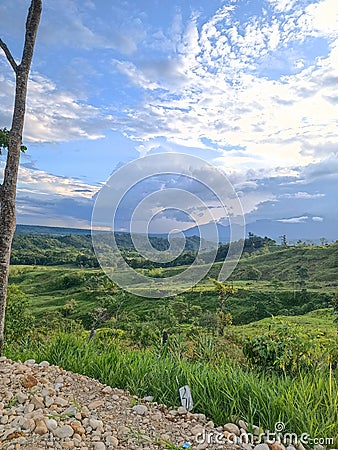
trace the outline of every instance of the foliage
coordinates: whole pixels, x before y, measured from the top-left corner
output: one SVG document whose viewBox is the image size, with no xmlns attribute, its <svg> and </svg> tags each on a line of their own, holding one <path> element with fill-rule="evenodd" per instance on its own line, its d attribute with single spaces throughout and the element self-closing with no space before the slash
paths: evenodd
<svg viewBox="0 0 338 450">
<path fill-rule="evenodd" d="M 17 286 L 12 284 L 8 286 L 7 293 L 6 321 L 5 324 L 5 333 L 6 339 L 10 342 L 16 342 L 23 338 L 27 337 L 32 331 L 34 324 L 34 318 L 30 311 L 30 304 L 25 295 Z"/>
<path fill-rule="evenodd" d="M 0 156 L 2 153 L 2 151 L 7 150 L 9 146 L 10 134 L 10 130 L 8 130 L 5 126 L 4 128 L 0 128 Z M 27 150 L 27 147 L 23 145 L 21 145 L 21 151 L 24 152 Z"/>
<path fill-rule="evenodd" d="M 114 339 L 104 345 L 99 342 L 88 342 L 87 336 L 60 333 L 38 342 L 28 341 L 18 348 L 7 347 L 6 356 L 16 359 L 34 358 L 38 361 L 47 360 L 64 368 L 97 379 L 106 384 L 128 390 L 135 396 L 153 395 L 155 401 L 173 406 L 179 406 L 178 386 L 190 385 L 195 406 L 195 412 L 202 412 L 212 419 L 217 426 L 240 418 L 251 424 L 256 424 L 266 429 L 273 430 L 276 422 L 284 422 L 287 426 L 287 431 L 299 434 L 306 432 L 312 437 L 325 436 L 335 436 L 338 423 L 338 386 L 334 373 L 330 384 L 328 370 L 308 371 L 297 374 L 280 376 L 274 373 L 267 374 L 263 371 L 253 371 L 230 362 L 222 357 L 222 352 L 214 348 L 213 340 L 209 337 L 199 343 L 200 348 L 194 359 L 182 358 L 182 350 L 159 354 L 158 350 L 148 349 L 142 351 L 125 347 Z M 219 354 L 217 361 L 213 355 L 215 351 Z"/>
<path fill-rule="evenodd" d="M 289 322 L 283 321 L 271 322 L 271 329 L 263 334 L 250 338 L 246 338 L 243 347 L 243 352 L 252 366 L 258 368 L 265 370 L 271 370 L 286 373 L 297 373 L 301 370 L 313 370 L 318 367 L 319 362 L 323 360 L 323 347 L 322 342 L 318 338 L 318 333 L 306 331 L 303 327 L 294 325 Z M 325 350 L 328 352 L 328 361 L 330 358 L 330 348 Z M 333 342 L 331 343 L 333 349 Z"/>
</svg>

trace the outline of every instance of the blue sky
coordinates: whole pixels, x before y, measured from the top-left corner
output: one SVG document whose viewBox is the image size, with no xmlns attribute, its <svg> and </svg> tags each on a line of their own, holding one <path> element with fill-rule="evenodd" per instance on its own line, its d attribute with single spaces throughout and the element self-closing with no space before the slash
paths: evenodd
<svg viewBox="0 0 338 450">
<path fill-rule="evenodd" d="M 182 152 L 201 157 L 225 172 L 241 199 L 248 223 L 260 219 L 333 222 L 337 217 L 336 189 L 338 174 L 338 2 L 334 0 L 183 0 L 126 0 L 122 2 L 66 0 L 45 0 L 30 82 L 24 141 L 30 150 L 22 157 L 18 195 L 18 223 L 64 226 L 88 227 L 94 198 L 101 186 L 117 167 L 143 156 L 158 152 Z M 17 58 L 21 53 L 25 18 L 29 4 L 28 0 L 5 0 L 0 3 L 1 36 Z M 14 79 L 4 55 L 0 53 L 0 126 L 10 126 Z M 3 159 L 0 163 L 0 176 L 3 169 Z"/>
</svg>

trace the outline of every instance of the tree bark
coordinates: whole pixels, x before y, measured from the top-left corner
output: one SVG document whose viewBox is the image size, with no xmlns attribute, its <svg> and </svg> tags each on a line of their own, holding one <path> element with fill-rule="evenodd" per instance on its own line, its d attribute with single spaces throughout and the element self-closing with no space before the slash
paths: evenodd
<svg viewBox="0 0 338 450">
<path fill-rule="evenodd" d="M 16 82 L 15 98 L 8 150 L 3 182 L 0 186 L 0 300 L 0 356 L 2 355 L 4 347 L 4 334 L 6 303 L 6 295 L 8 279 L 11 248 L 13 238 L 16 225 L 16 218 L 15 205 L 20 153 L 25 115 L 27 91 L 28 80 L 42 8 L 42 0 L 32 0 L 28 13 L 26 24 L 25 40 L 21 63 L 17 65 L 13 57 L 5 43 L 0 38 L 0 47 L 4 52 L 15 74 Z"/>
</svg>

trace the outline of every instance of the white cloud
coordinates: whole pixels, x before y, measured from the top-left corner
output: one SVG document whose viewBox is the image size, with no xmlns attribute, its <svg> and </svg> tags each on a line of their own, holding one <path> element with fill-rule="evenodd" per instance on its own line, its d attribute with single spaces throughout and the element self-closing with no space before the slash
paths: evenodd
<svg viewBox="0 0 338 450">
<path fill-rule="evenodd" d="M 48 196 L 48 197 L 61 196 L 65 198 L 91 199 L 95 193 L 100 189 L 96 186 L 93 186 L 76 179 L 53 175 L 40 170 L 30 169 L 24 167 L 20 167 L 19 176 L 18 193 L 28 195 Z"/>
<path fill-rule="evenodd" d="M 323 217 L 318 216 L 314 216 L 313 218 L 312 216 L 312 220 L 315 222 L 323 222 L 324 218 L 323 220 Z"/>
<path fill-rule="evenodd" d="M 111 116 L 103 112 L 98 108 L 86 103 L 79 102 L 75 96 L 69 92 L 61 90 L 49 79 L 35 72 L 31 74 L 29 83 L 24 133 L 24 140 L 31 142 L 59 142 L 80 139 L 97 139 L 103 137 L 103 132 L 100 130 L 108 129 L 111 125 Z M 9 127 L 11 122 L 12 106 L 15 86 L 10 73 L 5 69 L 5 75 L 0 76 L 0 95 L 1 103 L 0 122 Z M 4 67 L 5 61 L 0 60 L 0 67 Z"/>
<path fill-rule="evenodd" d="M 306 7 L 302 21 L 304 25 L 304 28 L 309 30 L 312 34 L 317 35 L 324 36 L 328 36 L 333 38 L 338 36 L 338 2 L 335 0 L 324 0 L 310 4 Z"/>
<path fill-rule="evenodd" d="M 276 10 L 277 11 L 282 12 L 286 12 L 291 10 L 295 4 L 296 2 L 296 0 L 267 0 Z"/>
<path fill-rule="evenodd" d="M 279 3 L 285 14 L 271 19 L 265 17 L 250 19 L 244 27 L 231 20 L 231 8 L 223 8 L 198 30 L 195 17 L 181 33 L 180 50 L 170 61 L 170 70 L 160 76 L 158 72 L 147 70 L 141 65 L 121 63 L 129 78 L 144 89 L 146 101 L 139 109 L 126 110 L 126 114 L 119 119 L 115 126 L 124 126 L 128 135 L 134 139 L 142 142 L 142 149 L 155 147 L 159 139 L 179 145 L 214 148 L 219 153 L 226 146 L 222 156 L 215 159 L 215 164 L 221 164 L 229 172 L 243 171 L 251 167 L 256 170 L 263 169 L 261 176 L 296 175 L 300 168 L 319 162 L 322 158 L 319 149 L 328 148 L 328 143 L 338 142 L 336 87 L 338 76 L 338 44 L 332 41 L 328 57 L 313 59 L 310 66 L 298 53 L 291 66 L 297 73 L 282 76 L 278 79 L 269 79 L 256 73 L 265 59 L 291 43 L 295 44 L 315 32 L 315 23 L 297 23 L 303 11 L 289 12 L 293 2 L 284 1 Z M 228 148 L 243 147 L 243 154 L 237 154 Z M 327 0 L 317 5 L 324 9 L 331 5 Z M 305 13 L 309 18 L 312 13 L 306 9 Z"/>
<path fill-rule="evenodd" d="M 279 222 L 288 223 L 302 223 L 306 222 L 309 218 L 308 216 L 302 216 L 300 217 L 296 217 L 290 218 L 280 219 L 276 220 Z"/>
<path fill-rule="evenodd" d="M 325 197 L 325 194 L 321 193 L 309 194 L 311 193 L 301 191 L 300 192 L 290 193 L 284 194 L 279 196 L 281 197 L 278 198 L 297 199 L 315 199 Z"/>
</svg>

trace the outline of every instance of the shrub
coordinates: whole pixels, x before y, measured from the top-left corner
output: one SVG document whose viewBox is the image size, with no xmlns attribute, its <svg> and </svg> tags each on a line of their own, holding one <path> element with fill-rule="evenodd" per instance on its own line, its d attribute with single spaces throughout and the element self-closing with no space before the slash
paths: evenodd
<svg viewBox="0 0 338 450">
<path fill-rule="evenodd" d="M 280 371 L 286 373 L 293 373 L 302 370 L 306 370 L 315 369 L 323 358 L 322 348 L 316 333 L 311 333 L 307 332 L 300 326 L 293 325 L 289 322 L 274 322 L 270 330 L 262 335 L 257 336 L 245 339 L 243 348 L 243 352 L 252 366 L 266 370 Z"/>
<path fill-rule="evenodd" d="M 9 285 L 7 292 L 7 301 L 6 314 L 5 331 L 6 339 L 10 342 L 16 342 L 30 334 L 34 325 L 34 318 L 29 309 L 30 304 L 25 295 L 16 285 Z"/>
</svg>

